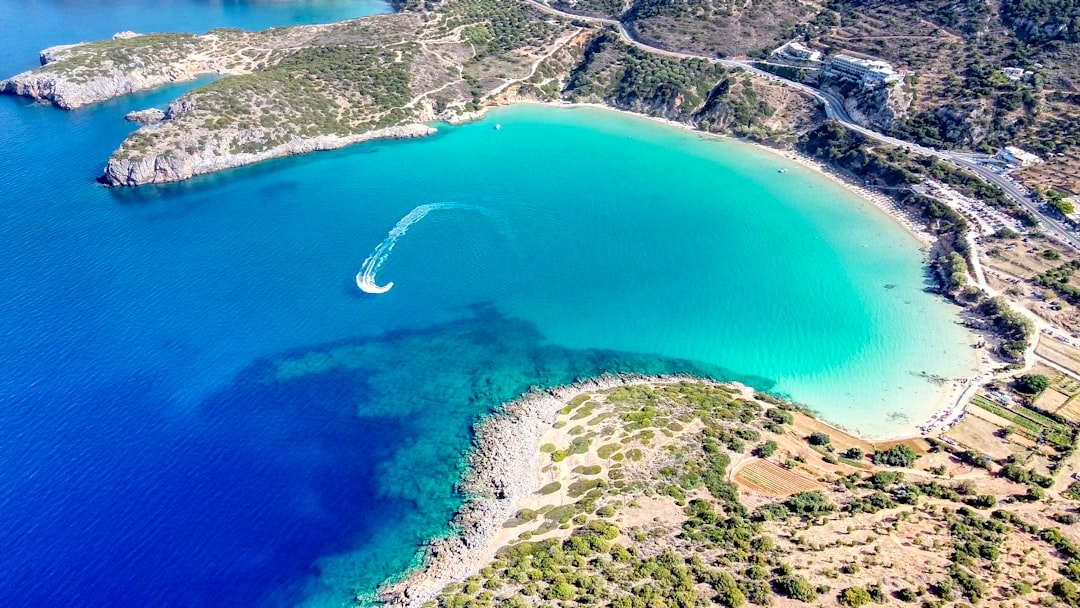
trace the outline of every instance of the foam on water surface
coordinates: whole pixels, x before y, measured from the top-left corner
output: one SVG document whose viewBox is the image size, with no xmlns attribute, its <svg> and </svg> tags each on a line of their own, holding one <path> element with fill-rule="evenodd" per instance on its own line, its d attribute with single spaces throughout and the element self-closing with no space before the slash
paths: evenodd
<svg viewBox="0 0 1080 608">
<path fill-rule="evenodd" d="M 356 275 L 356 283 L 358 288 L 365 293 L 376 294 L 386 293 L 393 287 L 394 283 L 390 282 L 382 286 L 377 285 L 375 275 L 388 258 L 398 240 L 405 235 L 409 228 L 433 211 L 458 209 L 471 211 L 498 218 L 496 214 L 482 207 L 449 202 L 418 205 L 395 224 L 386 237 L 363 262 L 361 272 Z"/>
</svg>

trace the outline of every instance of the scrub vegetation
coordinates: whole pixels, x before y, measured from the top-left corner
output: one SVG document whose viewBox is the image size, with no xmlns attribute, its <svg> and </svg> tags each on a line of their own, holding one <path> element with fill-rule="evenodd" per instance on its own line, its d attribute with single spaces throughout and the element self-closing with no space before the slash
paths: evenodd
<svg viewBox="0 0 1080 608">
<path fill-rule="evenodd" d="M 786 605 L 790 602 L 850 606 L 912 602 L 926 606 L 1044 604 L 1076 602 L 1080 552 L 1074 541 L 1077 503 L 1068 496 L 1048 494 L 1055 481 L 1008 462 L 996 473 L 982 469 L 951 482 L 948 477 L 960 470 L 941 465 L 943 453 L 918 454 L 904 441 L 877 448 L 818 422 L 790 403 L 725 385 L 684 381 L 671 383 L 639 384 L 587 393 L 568 401 L 558 420 L 567 423 L 545 435 L 544 477 L 561 480 L 561 488 L 543 487 L 515 517 L 503 525 L 510 539 L 476 574 L 449 586 L 429 606 L 451 607 L 593 605 L 627 607 Z M 850 465 L 832 456 L 842 453 Z"/>
</svg>

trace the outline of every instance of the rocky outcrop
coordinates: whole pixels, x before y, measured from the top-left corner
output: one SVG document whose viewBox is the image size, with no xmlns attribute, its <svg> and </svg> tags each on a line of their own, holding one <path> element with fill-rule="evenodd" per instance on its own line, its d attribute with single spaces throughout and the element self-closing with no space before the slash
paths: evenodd
<svg viewBox="0 0 1080 608">
<path fill-rule="evenodd" d="M 854 121 L 864 127 L 887 132 L 897 121 L 905 116 L 911 103 L 911 96 L 905 84 L 898 83 L 867 88 L 861 87 L 840 87 L 827 85 L 822 87 L 841 96 L 845 109 Z"/>
<path fill-rule="evenodd" d="M 106 74 L 100 74 L 85 80 L 58 71 L 38 70 L 25 72 L 0 82 L 0 92 L 28 97 L 40 102 L 51 103 L 63 109 L 73 109 L 134 92 L 152 89 L 170 83 L 194 80 L 197 75 L 203 73 L 214 73 L 213 69 L 191 70 L 174 65 L 164 66 L 152 66 L 148 69 L 116 69 Z"/>
<path fill-rule="evenodd" d="M 155 124 L 166 118 L 166 112 L 160 109 L 155 108 L 145 109 L 146 110 L 132 111 L 125 115 L 126 120 L 144 125 Z"/>
<path fill-rule="evenodd" d="M 58 45 L 47 48 L 39 52 L 39 61 L 42 66 L 61 60 L 69 55 L 68 51 L 87 44 L 81 41 L 81 43 Z"/>
<path fill-rule="evenodd" d="M 489 21 L 484 13 L 429 7 L 329 24 L 274 28 L 256 33 L 224 28 L 201 35 L 176 33 L 133 35 L 123 33 L 111 40 L 50 49 L 42 53 L 43 67 L 0 81 L 0 92 L 25 96 L 69 109 L 205 74 L 232 75 L 220 82 L 193 89 L 162 111 L 135 112 L 128 118 L 147 124 L 129 135 L 109 160 L 99 181 L 112 186 L 165 183 L 274 158 L 338 148 L 371 139 L 417 137 L 433 133 L 425 119 L 467 119 L 482 111 L 487 98 L 533 76 L 541 63 L 582 34 L 582 28 L 540 13 L 524 4 L 507 9 L 531 20 L 505 51 L 514 56 L 514 67 L 507 69 L 505 56 L 482 54 L 465 40 L 470 28 L 461 26 L 448 33 L 446 23 Z M 475 62 L 478 72 L 497 75 L 473 82 L 462 69 L 464 62 Z"/>
<path fill-rule="evenodd" d="M 132 32 L 118 32 L 111 40 L 53 46 L 39 52 L 41 67 L 0 80 L 0 92 L 28 97 L 40 102 L 51 103 L 63 109 L 72 109 L 139 91 L 148 90 L 172 83 L 192 80 L 203 74 L 241 74 L 251 70 L 250 61 L 237 59 L 235 53 L 249 45 L 256 45 L 269 34 L 248 33 L 237 30 L 216 30 L 200 36 L 185 33 L 139 34 Z M 298 36 L 308 35 L 308 30 L 299 27 Z"/>
<path fill-rule="evenodd" d="M 1052 15 L 1047 21 L 1040 23 L 1030 18 L 1023 18 L 1017 19 L 1011 23 L 1013 29 L 1018 38 L 1025 39 L 1052 40 L 1064 36 L 1068 33 L 1069 23 L 1066 15 Z"/>
<path fill-rule="evenodd" d="M 232 152 L 210 149 L 205 149 L 188 152 L 192 142 L 182 142 L 162 155 L 132 156 L 113 156 L 109 161 L 100 180 L 104 184 L 112 186 L 130 186 L 176 182 L 195 176 L 247 165 L 274 158 L 279 158 L 312 152 L 337 149 L 360 142 L 377 139 L 422 137 L 434 133 L 435 129 L 423 124 L 405 124 L 347 136 L 327 135 L 294 140 L 256 152 Z M 231 141 L 234 145 L 243 141 L 244 133 L 234 133 Z M 143 128 L 151 130 L 156 129 L 158 124 Z M 198 134 L 192 134 L 192 141 L 197 140 Z"/>
<path fill-rule="evenodd" d="M 181 97 L 168 105 L 164 113 L 164 118 L 168 120 L 176 119 L 181 117 L 197 107 L 197 102 L 189 97 Z"/>
<path fill-rule="evenodd" d="M 467 457 L 467 473 L 458 487 L 468 498 L 452 520 L 457 535 L 433 540 L 426 549 L 423 568 L 409 575 L 405 580 L 386 586 L 378 599 L 398 608 L 417 608 L 434 599 L 447 585 L 473 575 L 493 559 L 498 548 L 490 545 L 502 525 L 518 511 L 525 500 L 541 486 L 543 458 L 539 449 L 545 432 L 555 423 L 559 412 L 572 397 L 584 391 L 599 391 L 632 384 L 670 384 L 689 380 L 702 381 L 688 376 L 656 376 L 623 375 L 602 377 L 544 391 L 535 391 L 506 405 L 498 412 L 475 426 L 473 449 Z"/>
<path fill-rule="evenodd" d="M 948 105 L 936 109 L 933 113 L 945 141 L 954 142 L 962 146 L 976 146 L 990 134 L 992 117 L 992 112 L 981 103 L 969 103 Z"/>
</svg>

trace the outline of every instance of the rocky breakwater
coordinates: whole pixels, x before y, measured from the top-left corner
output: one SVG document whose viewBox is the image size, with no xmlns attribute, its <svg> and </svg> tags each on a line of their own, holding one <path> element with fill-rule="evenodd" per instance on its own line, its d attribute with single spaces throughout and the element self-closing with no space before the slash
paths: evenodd
<svg viewBox="0 0 1080 608">
<path fill-rule="evenodd" d="M 217 144 L 197 147 L 206 137 L 198 132 L 188 134 L 163 153 L 146 155 L 137 153 L 127 154 L 122 150 L 110 157 L 100 181 L 107 186 L 133 186 L 181 181 L 196 176 L 256 163 L 261 161 L 318 151 L 334 150 L 350 145 L 376 139 L 402 139 L 423 137 L 434 133 L 435 129 L 425 124 L 407 124 L 383 128 L 352 135 L 323 135 L 305 138 L 298 138 L 254 152 L 241 151 L 246 143 L 261 144 L 261 136 L 240 130 L 217 132 L 212 140 Z M 151 133 L 168 122 L 166 112 L 166 120 L 162 123 L 149 125 L 139 130 Z"/>
<path fill-rule="evenodd" d="M 556 421 L 560 410 L 575 396 L 585 391 L 600 391 L 633 384 L 669 384 L 702 379 L 685 376 L 660 376 L 620 375 L 601 377 L 543 391 L 535 391 L 505 405 L 497 412 L 476 425 L 472 451 L 467 456 L 467 471 L 458 487 L 467 499 L 452 521 L 457 535 L 433 540 L 425 550 L 423 566 L 401 581 L 386 585 L 380 592 L 378 600 L 396 608 L 418 608 L 435 599 L 446 586 L 474 575 L 494 558 L 499 547 L 492 542 L 503 524 L 517 513 L 526 499 L 540 488 L 544 458 L 540 450 L 543 437 Z"/>
</svg>

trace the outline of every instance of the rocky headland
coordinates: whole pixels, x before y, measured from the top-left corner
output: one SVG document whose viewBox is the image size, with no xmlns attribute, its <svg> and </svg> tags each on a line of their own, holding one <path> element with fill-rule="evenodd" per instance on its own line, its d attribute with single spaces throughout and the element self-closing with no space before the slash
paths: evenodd
<svg viewBox="0 0 1080 608">
<path fill-rule="evenodd" d="M 69 110 L 139 91 L 152 89 L 169 83 L 194 80 L 200 74 L 230 73 L 230 69 L 202 53 L 218 41 L 218 34 L 213 33 L 202 36 L 186 34 L 155 34 L 140 36 L 122 32 L 109 41 L 53 46 L 40 52 L 41 68 L 25 72 L 0 81 L 0 92 L 24 96 Z M 237 72 L 242 68 L 238 65 L 232 71 Z"/>
<path fill-rule="evenodd" d="M 211 74 L 225 76 L 179 98 L 162 113 L 150 110 L 131 114 L 130 118 L 145 125 L 128 137 L 109 159 L 100 181 L 113 187 L 163 183 L 279 157 L 337 148 L 377 138 L 422 136 L 432 131 L 424 125 L 436 120 L 455 123 L 480 117 L 487 107 L 520 99 L 595 103 L 678 121 L 709 131 L 770 139 L 793 138 L 794 129 L 819 117 L 814 101 L 766 80 L 731 71 L 709 61 L 652 55 L 629 45 L 601 27 L 550 15 L 521 0 L 447 0 L 422 6 L 406 3 L 400 12 L 323 25 L 276 28 L 260 32 L 220 29 L 204 34 L 124 34 L 107 41 L 53 47 L 42 52 L 42 67 L 0 81 L 0 91 L 72 109 L 137 91 Z"/>
<path fill-rule="evenodd" d="M 200 153 L 111 158 L 102 179 L 106 184 L 116 186 L 134 186 L 144 184 L 176 182 L 196 176 L 251 164 L 265 160 L 319 151 L 331 150 L 366 141 L 378 139 L 404 139 L 421 137 L 434 133 L 435 129 L 426 124 L 415 124 L 397 125 L 350 135 L 324 135 L 287 141 L 266 149 L 250 152 L 235 152 L 219 153 L 212 150 Z"/>
<path fill-rule="evenodd" d="M 504 522 L 511 519 L 540 487 L 545 457 L 540 450 L 542 440 L 558 419 L 559 413 L 575 395 L 590 391 L 604 391 L 619 387 L 637 384 L 666 385 L 699 380 L 684 376 L 647 376 L 628 374 L 579 381 L 574 384 L 530 393 L 510 403 L 475 426 L 473 448 L 467 456 L 467 471 L 458 487 L 467 498 L 453 519 L 456 535 L 433 540 L 425 552 L 423 568 L 405 579 L 384 588 L 381 599 L 393 606 L 415 608 L 435 599 L 447 585 L 471 576 L 495 557 L 496 546 L 491 545 Z"/>
<path fill-rule="evenodd" d="M 482 606 L 606 605 L 615 606 L 860 606 L 869 604 L 946 606 L 957 600 L 986 605 L 1074 603 L 1076 570 L 1065 565 L 1079 552 L 1075 492 L 1043 491 L 1054 481 L 1009 460 L 999 471 L 968 467 L 962 453 L 916 438 L 875 444 L 823 423 L 790 404 L 741 386 L 684 377 L 609 377 L 527 395 L 479 424 L 462 489 L 468 498 L 454 520 L 459 534 L 430 543 L 421 568 L 383 589 L 379 599 L 398 608 Z"/>
</svg>

